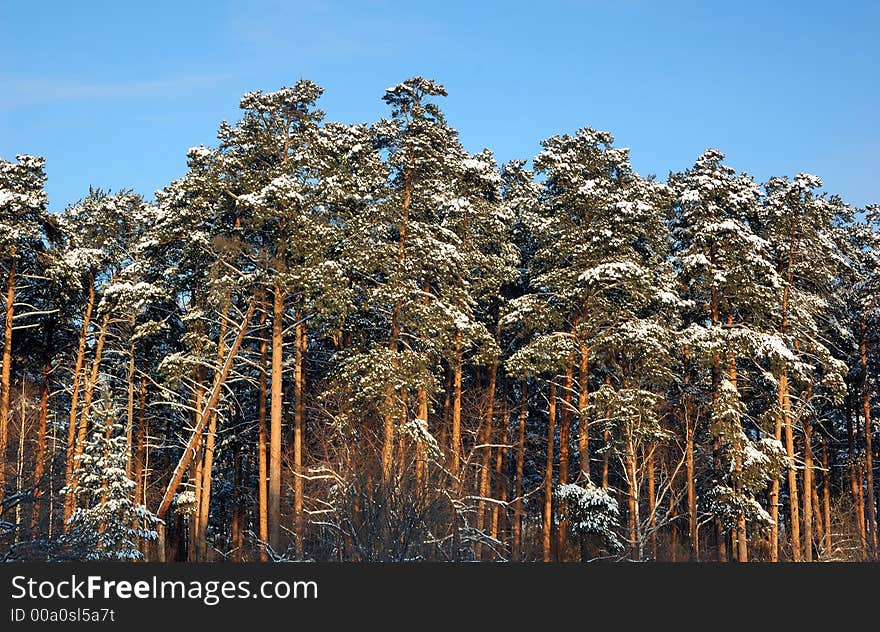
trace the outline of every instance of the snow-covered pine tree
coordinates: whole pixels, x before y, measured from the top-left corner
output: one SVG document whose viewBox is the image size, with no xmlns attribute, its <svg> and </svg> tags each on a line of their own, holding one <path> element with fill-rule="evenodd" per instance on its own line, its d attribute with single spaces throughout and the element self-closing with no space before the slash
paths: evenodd
<svg viewBox="0 0 880 632">
<path fill-rule="evenodd" d="M 764 186 L 766 193 L 763 203 L 757 207 L 752 220 L 757 234 L 770 244 L 774 263 L 782 281 L 782 288 L 777 294 L 778 334 L 784 341 L 788 354 L 779 354 L 782 359 L 774 368 L 779 406 L 776 423 L 776 437 L 784 436 L 789 465 L 787 476 L 792 560 L 813 560 L 812 523 L 812 463 L 804 469 L 805 493 L 799 498 L 796 450 L 794 436 L 797 420 L 804 419 L 805 462 L 811 460 L 811 431 L 812 400 L 818 389 L 825 389 L 832 398 L 839 399 L 845 391 L 844 377 L 847 368 L 825 344 L 824 318 L 832 285 L 844 263 L 834 226 L 851 214 L 851 210 L 836 199 L 816 192 L 822 183 L 817 176 L 802 173 L 792 178 L 771 178 Z M 778 548 L 771 541 L 771 559 L 776 559 Z M 806 543 L 801 535 L 801 521 L 804 521 Z M 804 503 L 804 514 L 800 505 L 801 498 Z M 770 492 L 772 500 L 777 488 Z"/>
<path fill-rule="evenodd" d="M 658 423 L 651 409 L 664 367 L 669 335 L 665 313 L 669 304 L 677 302 L 671 291 L 671 274 L 664 262 L 667 247 L 663 222 L 667 195 L 663 187 L 634 173 L 629 163 L 628 150 L 612 148 L 613 136 L 586 127 L 573 136 L 562 135 L 543 142 L 544 150 L 534 161 L 538 172 L 547 176 L 534 229 L 538 245 L 531 263 L 531 293 L 510 302 L 504 323 L 518 327 L 533 325 L 532 340 L 507 360 L 508 370 L 519 375 L 542 374 L 550 376 L 549 418 L 544 483 L 544 558 L 549 559 L 551 546 L 554 430 L 557 405 L 557 376 L 563 374 L 561 409 L 571 410 L 574 387 L 574 366 L 579 366 L 578 403 L 581 480 L 590 481 L 588 420 L 591 410 L 599 411 L 589 400 L 590 364 L 602 366 L 607 383 L 600 416 L 607 444 L 603 448 L 605 463 L 612 454 L 623 456 L 630 488 L 629 517 L 632 546 L 636 546 L 640 479 L 648 471 L 636 464 L 640 458 L 634 437 L 661 437 Z M 560 482 L 567 482 L 568 424 L 561 414 L 560 457 Z M 635 408 L 623 402 L 644 402 Z M 620 416 L 610 413 L 616 405 Z"/>
<path fill-rule="evenodd" d="M 139 540 L 154 540 L 157 535 L 155 528 L 158 521 L 153 514 L 132 496 L 137 484 L 126 473 L 130 447 L 117 409 L 108 388 L 101 386 L 101 395 L 91 418 L 91 433 L 77 458 L 76 469 L 76 487 L 65 487 L 65 493 L 75 493 L 77 497 L 76 508 L 69 519 L 64 542 L 72 557 L 85 560 L 106 560 L 129 561 L 142 559 L 143 555 L 138 546 Z"/>
<path fill-rule="evenodd" d="M 305 419 L 305 373 L 308 345 L 308 329 L 313 323 L 312 298 L 322 294 L 322 286 L 327 285 L 327 297 L 332 295 L 331 287 L 345 284 L 340 267 L 327 257 L 337 229 L 331 225 L 328 210 L 318 195 L 318 178 L 321 143 L 319 125 L 325 114 L 315 106 L 324 89 L 307 80 L 300 80 L 294 86 L 267 93 L 260 91 L 248 93 L 241 99 L 242 119 L 234 126 L 223 125 L 220 131 L 219 164 L 222 180 L 240 215 L 242 239 L 247 246 L 246 254 L 250 265 L 257 269 L 262 295 L 272 297 L 271 370 L 269 438 L 268 533 L 270 545 L 277 551 L 281 546 L 281 498 L 283 381 L 288 310 L 292 308 L 293 335 L 293 466 L 294 544 L 298 558 L 303 554 L 304 505 L 303 466 Z"/>
<path fill-rule="evenodd" d="M 723 164 L 724 154 L 711 148 L 703 153 L 689 170 L 669 177 L 676 199 L 672 232 L 677 278 L 684 303 L 681 343 L 690 359 L 706 371 L 695 380 L 706 387 L 700 396 L 709 410 L 708 439 L 713 442 L 712 485 L 707 509 L 717 517 L 716 539 L 720 561 L 727 560 L 728 538 L 733 536 L 732 556 L 741 561 L 748 560 L 747 529 L 750 518 L 761 528 L 776 524 L 756 505 L 754 495 L 762 489 L 744 489 L 743 469 L 764 463 L 770 468 L 775 461 L 777 436 L 759 427 L 739 398 L 738 384 L 750 377 L 744 373 L 775 366 L 790 356 L 782 339 L 776 334 L 775 309 L 782 282 L 774 265 L 770 244 L 756 235 L 748 222 L 760 202 L 761 190 L 752 178 Z M 693 451 L 699 419 L 689 410 L 680 416 L 685 420 L 689 517 L 691 538 L 695 540 L 698 519 Z M 690 384 L 687 405 L 693 407 L 695 392 Z M 766 478 L 769 482 L 773 469 L 766 470 Z M 762 447 L 770 451 L 759 458 Z M 696 541 L 692 542 L 692 552 L 696 552 Z"/>
<path fill-rule="evenodd" d="M 15 162 L 0 159 L 0 262 L 4 278 L 3 282 L 4 324 L 2 360 L 0 367 L 0 502 L 6 496 L 7 464 L 13 462 L 7 456 L 9 430 L 8 425 L 13 375 L 13 320 L 18 316 L 15 312 L 17 286 L 21 276 L 34 269 L 34 261 L 44 249 L 43 237 L 48 220 L 46 211 L 47 199 L 44 189 L 45 177 L 45 160 L 41 157 L 26 155 L 18 155 Z"/>
</svg>

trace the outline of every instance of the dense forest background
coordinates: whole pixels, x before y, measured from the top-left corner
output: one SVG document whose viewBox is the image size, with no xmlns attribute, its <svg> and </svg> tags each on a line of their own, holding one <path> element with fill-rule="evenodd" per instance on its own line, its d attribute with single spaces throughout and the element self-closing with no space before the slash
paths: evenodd
<svg viewBox="0 0 880 632">
<path fill-rule="evenodd" d="M 610 134 L 588 128 L 545 140 L 535 160 L 496 164 L 491 152 L 467 153 L 438 105 L 444 87 L 419 76 L 385 91 L 388 117 L 366 126 L 326 121 L 316 104 L 323 90 L 310 82 L 242 97 L 240 121 L 220 124 L 217 147 L 190 149 L 188 173 L 156 193 L 154 204 L 130 191 L 92 191 L 57 215 L 47 211 L 43 158 L 22 155 L 0 163 L 0 276 L 5 311 L 0 400 L 0 558 L 7 560 L 545 560 L 799 561 L 875 559 L 878 549 L 875 436 L 878 375 L 880 208 L 853 208 L 807 173 L 758 182 L 724 164 L 724 154 L 711 148 L 665 182 L 639 176 Z"/>
</svg>

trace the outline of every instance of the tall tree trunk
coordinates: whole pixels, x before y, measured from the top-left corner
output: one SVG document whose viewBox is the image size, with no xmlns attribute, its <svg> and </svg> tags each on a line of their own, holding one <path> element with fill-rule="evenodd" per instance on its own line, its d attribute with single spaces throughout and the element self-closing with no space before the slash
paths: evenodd
<svg viewBox="0 0 880 632">
<path fill-rule="evenodd" d="M 863 317 L 860 323 L 861 332 L 860 347 L 860 357 L 862 369 L 862 399 L 865 433 L 865 451 L 867 486 L 867 525 L 870 545 L 872 553 L 876 555 L 878 544 L 876 505 L 874 487 L 872 441 L 873 429 L 871 417 L 870 396 L 868 378 L 867 348 L 866 341 L 866 324 Z"/>
<path fill-rule="evenodd" d="M 831 471 L 829 463 L 829 451 L 827 441 L 822 434 L 823 488 L 824 536 L 824 546 L 825 554 L 829 559 L 832 554 L 832 534 L 830 502 L 831 483 L 832 479 Z"/>
<path fill-rule="evenodd" d="M 513 561 L 519 561 L 522 556 L 522 540 L 523 484 L 525 441 L 525 430 L 528 407 L 528 381 L 525 377 L 521 382 L 521 395 L 516 460 L 514 499 L 513 544 Z"/>
<path fill-rule="evenodd" d="M 740 509 L 737 519 L 736 528 L 734 534 L 734 544 L 736 557 L 738 562 L 748 562 L 748 549 L 746 517 L 744 511 Z M 728 355 L 728 378 L 734 388 L 738 391 L 737 359 L 735 354 L 731 352 Z M 737 450 L 734 462 L 735 471 L 737 479 L 742 479 L 743 465 L 741 450 Z M 731 328 L 734 322 L 732 312 L 728 312 L 727 323 Z M 744 493 L 741 484 L 738 480 L 736 484 L 736 490 L 738 494 Z M 742 420 L 737 418 L 737 431 L 742 432 Z"/>
<path fill-rule="evenodd" d="M 283 389 L 284 317 L 284 292 L 277 286 L 273 293 L 271 380 L 270 432 L 268 504 L 269 544 L 277 554 L 280 550 L 280 530 L 282 428 Z"/>
<path fill-rule="evenodd" d="M 94 272 L 90 272 L 88 285 L 89 291 L 79 338 L 72 382 L 70 410 L 69 414 L 68 437 L 66 449 L 66 470 L 65 483 L 71 490 L 73 485 L 74 461 L 74 453 L 76 441 L 77 421 L 79 406 L 80 381 L 85 359 L 85 346 L 95 301 Z M 73 493 L 65 495 L 65 502 L 64 521 L 67 522 L 73 510 Z"/>
<path fill-rule="evenodd" d="M 658 543 L 657 532 L 656 499 L 655 465 L 654 451 L 652 447 L 649 452 L 646 465 L 647 469 L 648 487 L 648 503 L 649 517 L 650 539 L 652 560 L 657 561 L 658 557 Z"/>
<path fill-rule="evenodd" d="M 604 414 L 605 419 L 603 424 L 605 427 L 603 431 L 603 446 L 604 452 L 603 456 L 602 479 L 601 488 L 607 490 L 609 486 L 609 469 L 610 447 L 610 433 L 608 427 L 608 421 L 611 415 L 610 404 L 606 403 Z M 607 387 L 611 386 L 610 377 L 607 373 L 604 378 L 604 385 Z"/>
<path fill-rule="evenodd" d="M 304 549 L 304 506 L 303 497 L 304 491 L 303 464 L 303 441 L 305 398 L 305 374 L 304 369 L 307 341 L 307 334 L 302 311 L 298 310 L 295 330 L 296 346 L 295 354 L 294 389 L 295 402 L 294 413 L 294 509 L 295 549 L 297 559 L 303 559 Z"/>
<path fill-rule="evenodd" d="M 683 348 L 684 364 L 684 378 L 685 392 L 683 396 L 683 412 L 685 427 L 685 459 L 688 515 L 689 525 L 689 554 L 691 562 L 699 560 L 699 531 L 696 496 L 694 442 L 695 426 L 690 395 L 688 391 L 691 379 L 690 370 L 690 363 L 691 357 L 689 348 L 686 344 Z"/>
<path fill-rule="evenodd" d="M 149 432 L 145 409 L 147 380 L 145 375 L 140 379 L 140 389 L 138 413 L 138 430 L 134 461 L 135 469 L 134 473 L 135 487 L 134 496 L 135 502 L 147 506 L 146 493 L 146 479 L 148 471 L 147 467 Z M 140 541 L 140 547 L 147 558 L 144 542 Z"/>
<path fill-rule="evenodd" d="M 803 424 L 804 428 L 804 451 L 803 498 L 804 542 L 804 557 L 807 562 L 813 562 L 813 498 L 814 494 L 813 483 L 813 459 L 811 438 L 812 426 L 809 411 L 804 414 Z"/>
<path fill-rule="evenodd" d="M 452 437 L 452 444 L 451 448 L 452 458 L 452 472 L 453 476 L 460 477 L 461 481 L 459 485 L 463 484 L 463 474 L 461 471 L 461 416 L 462 394 L 462 358 L 461 335 L 457 334 L 456 338 L 455 357 L 454 375 L 453 382 L 453 400 L 452 423 L 451 433 Z"/>
<path fill-rule="evenodd" d="M 854 427 L 854 417 L 848 399 L 847 400 L 845 411 L 846 415 L 848 434 L 849 469 L 850 477 L 850 484 L 857 529 L 859 533 L 860 543 L 860 560 L 865 560 L 867 551 L 866 546 L 867 542 L 866 537 L 865 519 L 863 508 L 859 504 L 860 489 L 861 483 L 858 477 L 858 458 L 856 452 L 856 437 L 857 431 Z M 857 426 L 857 417 L 856 415 L 855 423 Z"/>
<path fill-rule="evenodd" d="M 252 299 L 240 325 L 238 333 L 227 355 L 221 371 L 215 377 L 206 404 L 201 410 L 182 455 L 173 471 L 156 513 L 157 518 L 163 521 L 187 470 L 192 462 L 205 429 L 210 414 L 218 403 L 223 386 L 226 381 L 246 332 L 254 310 L 255 301 Z"/>
<path fill-rule="evenodd" d="M 264 297 L 261 303 L 261 307 L 259 323 L 260 327 L 260 364 L 258 378 L 258 402 L 257 406 L 258 416 L 258 463 L 257 498 L 259 509 L 258 524 L 260 545 L 260 559 L 264 562 L 268 560 L 266 545 L 269 541 L 268 534 L 268 480 L 266 424 L 267 376 L 267 365 L 268 337 L 265 331 L 268 306 Z"/>
<path fill-rule="evenodd" d="M 779 499 L 780 487 L 781 487 L 779 478 L 774 478 L 771 484 L 769 499 L 771 522 L 769 540 L 769 544 L 770 562 L 779 562 L 779 510 L 780 504 Z M 775 440 L 781 443 L 783 422 L 782 407 L 782 389 L 778 387 L 777 392 L 779 413 L 776 417 L 774 436 Z M 783 372 L 780 377 L 785 374 Z"/>
<path fill-rule="evenodd" d="M 12 342 L 17 258 L 14 247 L 10 259 L 6 290 L 5 311 L 4 343 L 2 361 L 2 369 L 0 369 L 0 502 L 5 498 L 5 494 L 8 436 L 8 422 L 10 406 L 11 386 Z"/>
<path fill-rule="evenodd" d="M 381 456 L 382 479 L 383 487 L 387 487 L 391 480 L 392 475 L 395 440 L 395 411 L 398 407 L 394 403 L 393 385 L 389 383 L 386 389 L 386 409 L 384 413 L 384 423 L 383 444 Z M 397 272 L 400 273 L 403 269 L 406 256 L 406 244 L 413 183 L 410 169 L 405 169 L 403 175 L 404 186 L 400 221 L 397 260 Z M 392 312 L 389 342 L 389 349 L 391 354 L 393 369 L 397 367 L 398 342 L 400 337 L 400 315 L 402 307 L 401 299 L 396 299 Z M 454 475 L 458 476 L 458 470 L 454 469 Z"/>
<path fill-rule="evenodd" d="M 73 462 L 75 463 L 83 452 L 87 436 L 91 405 L 95 388 L 100 374 L 100 366 L 108 328 L 110 316 L 108 312 L 103 318 L 99 330 L 93 360 L 84 387 L 82 408 L 79 415 L 76 440 L 73 452 Z M 71 489 L 67 496 L 69 511 L 65 519 L 76 509 L 76 496 L 75 491 L 78 484 L 78 477 L 74 466 Z"/>
<path fill-rule="evenodd" d="M 676 495 L 675 484 L 676 478 L 674 475 L 670 481 L 670 522 L 670 548 L 669 561 L 674 562 L 678 562 L 679 514 L 679 506 L 680 498 Z"/>
<path fill-rule="evenodd" d="M 784 426 L 786 451 L 789 463 L 787 475 L 789 494 L 789 505 L 791 525 L 791 545 L 793 561 L 797 562 L 801 561 L 801 549 L 800 526 L 798 491 L 793 432 L 793 422 L 791 414 L 791 406 L 788 385 L 787 372 L 783 367 L 779 380 L 779 388 L 783 403 L 782 409 Z"/>
<path fill-rule="evenodd" d="M 133 460 L 135 455 L 132 449 L 134 436 L 134 400 L 135 382 L 134 378 L 135 372 L 135 352 L 134 331 L 136 320 L 136 313 L 131 314 L 132 339 L 129 345 L 129 362 L 127 374 L 127 404 L 126 427 L 126 434 L 128 450 L 128 456 L 126 462 L 126 476 L 130 479 L 132 470 Z"/>
<path fill-rule="evenodd" d="M 241 497 L 242 475 L 242 451 L 240 443 L 236 442 L 234 446 L 233 462 L 232 517 L 230 532 L 230 536 L 232 549 L 232 560 L 236 562 L 240 562 L 242 558 L 243 535 Z"/>
<path fill-rule="evenodd" d="M 626 441 L 625 465 L 626 469 L 628 509 L 628 521 L 630 554 L 632 559 L 640 559 L 640 544 L 638 534 L 638 489 L 636 455 L 633 439 L 629 431 Z"/>
<path fill-rule="evenodd" d="M 858 514 L 860 518 L 860 534 L 862 554 L 862 559 L 868 559 L 868 541 L 865 511 L 864 476 L 864 461 L 859 461 L 857 465 L 857 488 L 856 486 L 857 498 L 856 503 Z"/>
<path fill-rule="evenodd" d="M 204 562 L 207 558 L 207 530 L 210 514 L 210 506 L 212 487 L 213 467 L 218 421 L 218 413 L 214 411 L 209 418 L 207 433 L 205 437 L 204 459 L 201 470 L 201 491 L 197 515 L 197 545 L 198 559 Z M 224 358 L 228 316 L 231 298 L 228 291 L 224 297 L 218 336 L 216 371 L 221 371 Z"/>
<path fill-rule="evenodd" d="M 550 562 L 552 549 L 552 533 L 553 517 L 552 512 L 554 452 L 556 417 L 556 385 L 554 376 L 550 382 L 548 417 L 548 427 L 544 481 L 543 535 L 543 562 Z"/>
<path fill-rule="evenodd" d="M 35 488 L 35 497 L 42 498 L 44 491 L 43 480 L 46 455 L 46 441 L 49 394 L 49 377 L 52 367 L 51 362 L 48 358 L 44 363 L 41 375 L 41 389 L 36 456 L 33 484 Z M 41 502 L 36 502 L 33 509 L 32 526 L 34 537 L 36 537 L 39 522 Z M 51 487 L 48 493 L 52 493 Z"/>
<path fill-rule="evenodd" d="M 579 379 L 578 404 L 579 417 L 578 436 L 578 446 L 580 462 L 581 478 L 585 481 L 590 481 L 589 422 L 587 410 L 589 403 L 589 367 L 588 363 L 589 347 L 583 342 L 580 346 Z"/>
<path fill-rule="evenodd" d="M 508 387 L 509 381 L 505 379 L 503 389 L 502 398 L 501 423 L 498 429 L 498 443 L 503 446 L 496 450 L 494 470 L 495 490 L 495 495 L 501 503 L 507 504 L 507 488 L 508 480 L 504 475 L 504 463 L 508 452 L 509 436 L 509 418 Z M 503 539 L 500 535 L 501 529 L 501 504 L 493 503 L 491 518 L 491 537 L 496 540 Z"/>
<path fill-rule="evenodd" d="M 569 442 L 573 386 L 573 357 L 570 357 L 567 367 L 563 384 L 562 404 L 560 416 L 559 463 L 558 481 L 560 485 L 568 485 L 569 471 Z M 563 559 L 566 545 L 568 524 L 567 520 L 561 519 L 557 531 L 557 554 L 559 559 Z"/>
<path fill-rule="evenodd" d="M 486 511 L 486 499 L 490 495 L 491 483 L 491 464 L 492 450 L 491 446 L 493 434 L 497 373 L 497 365 L 493 363 L 489 370 L 489 383 L 487 389 L 487 403 L 484 424 L 483 443 L 486 447 L 482 448 L 478 508 L 476 527 L 479 532 L 483 531 L 485 525 Z M 482 546 L 477 545 L 477 558 L 482 560 Z"/>
</svg>

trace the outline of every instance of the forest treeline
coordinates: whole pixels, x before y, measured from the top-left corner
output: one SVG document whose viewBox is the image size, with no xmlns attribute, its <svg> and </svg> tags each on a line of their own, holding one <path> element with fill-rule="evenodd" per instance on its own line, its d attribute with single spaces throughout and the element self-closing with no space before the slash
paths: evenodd
<svg viewBox="0 0 880 632">
<path fill-rule="evenodd" d="M 7 560 L 545 560 L 799 561 L 875 559 L 878 548 L 875 436 L 878 374 L 879 208 L 853 208 L 806 173 L 761 182 L 724 164 L 724 154 L 711 148 L 665 182 L 637 174 L 610 134 L 588 128 L 546 139 L 535 159 L 498 165 L 489 150 L 469 154 L 438 106 L 444 87 L 418 76 L 386 90 L 387 118 L 359 126 L 327 121 L 316 105 L 323 89 L 306 80 L 280 90 L 244 94 L 239 121 L 221 123 L 216 146 L 189 149 L 187 173 L 146 201 L 134 192 L 93 190 L 60 213 L 48 213 L 43 158 L 23 155 L 0 163 L 0 283 L 5 311 L 0 400 L 0 556 Z"/>
</svg>

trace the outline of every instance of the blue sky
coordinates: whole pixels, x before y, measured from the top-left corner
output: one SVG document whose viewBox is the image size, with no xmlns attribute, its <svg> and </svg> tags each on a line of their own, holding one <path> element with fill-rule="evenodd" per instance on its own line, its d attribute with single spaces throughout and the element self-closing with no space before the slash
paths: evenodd
<svg viewBox="0 0 880 632">
<path fill-rule="evenodd" d="M 443 108 L 469 150 L 491 147 L 501 161 L 534 156 L 541 139 L 588 125 L 614 133 L 618 146 L 631 147 L 633 164 L 640 173 L 660 175 L 687 167 L 705 147 L 719 147 L 733 166 L 763 179 L 805 171 L 820 175 L 827 189 L 858 205 L 880 200 L 880 83 L 878 79 L 880 2 L 750 2 L 604 0 L 520 2 L 321 1 L 133 2 L 32 2 L 0 0 L 0 157 L 10 159 L 20 152 L 46 155 L 50 206 L 56 211 L 85 194 L 90 184 L 104 188 L 130 188 L 147 195 L 184 172 L 187 147 L 213 143 L 220 119 L 236 120 L 239 95 L 253 89 L 271 90 L 307 77 L 327 89 L 321 103 L 329 118 L 349 122 L 373 121 L 387 112 L 381 97 L 385 88 L 417 73 L 441 81 L 451 93 Z"/>
</svg>

